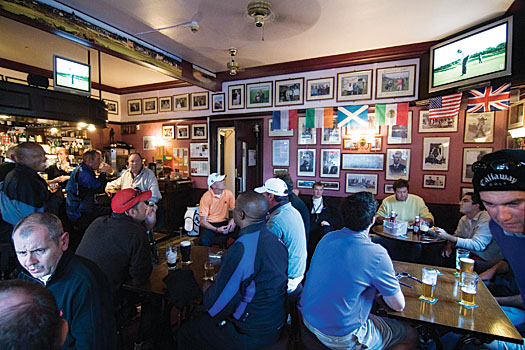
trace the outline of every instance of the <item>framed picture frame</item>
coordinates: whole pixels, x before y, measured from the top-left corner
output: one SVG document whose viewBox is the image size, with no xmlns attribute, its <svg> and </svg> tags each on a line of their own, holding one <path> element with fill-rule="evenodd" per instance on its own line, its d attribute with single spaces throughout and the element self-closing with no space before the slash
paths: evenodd
<svg viewBox="0 0 525 350">
<path fill-rule="evenodd" d="M 487 112 L 485 113 L 467 113 L 465 119 L 464 143 L 490 143 L 494 142 L 494 112 Z"/>
<path fill-rule="evenodd" d="M 189 152 L 190 158 L 208 158 L 209 156 L 209 147 L 207 142 L 205 143 L 197 143 L 191 142 Z"/>
<path fill-rule="evenodd" d="M 468 193 L 474 193 L 474 188 L 470 187 L 461 187 L 460 190 L 460 200 Z"/>
<path fill-rule="evenodd" d="M 290 164 L 289 158 L 290 146 L 290 141 L 286 139 L 273 139 L 272 142 L 272 166 L 283 166 L 288 167 Z"/>
<path fill-rule="evenodd" d="M 525 104 L 525 100 L 522 100 L 517 103 L 512 104 L 508 113 L 508 117 L 507 126 L 508 129 L 512 129 L 521 127 L 525 126 L 525 118 L 524 114 Z"/>
<path fill-rule="evenodd" d="M 171 96 L 167 96 L 165 97 L 159 97 L 159 112 L 168 112 L 172 111 L 172 98 Z"/>
<path fill-rule="evenodd" d="M 251 108 L 272 107 L 273 103 L 272 99 L 273 97 L 273 81 L 267 81 L 269 82 L 251 83 L 246 85 L 247 94 L 246 105 L 247 108 Z"/>
<path fill-rule="evenodd" d="M 136 115 L 141 115 L 142 113 L 142 99 L 133 99 L 127 101 L 128 113 L 129 116 Z"/>
<path fill-rule="evenodd" d="M 143 150 L 155 150 L 155 137 L 153 136 L 143 136 Z"/>
<path fill-rule="evenodd" d="M 371 144 L 370 145 L 370 151 L 381 151 L 382 147 L 382 137 L 380 136 L 378 137 L 374 137 Z"/>
<path fill-rule="evenodd" d="M 385 184 L 384 187 L 384 193 L 387 194 L 391 194 L 395 193 L 394 189 L 393 188 L 393 184 Z"/>
<path fill-rule="evenodd" d="M 446 177 L 445 175 L 429 174 L 425 174 L 423 178 L 423 187 L 425 188 L 444 189 L 445 187 L 445 183 Z"/>
<path fill-rule="evenodd" d="M 232 85 L 228 86 L 228 109 L 232 110 L 237 109 L 244 109 L 245 107 L 245 85 L 243 84 L 235 84 L 237 85 Z"/>
<path fill-rule="evenodd" d="M 293 136 L 294 134 L 294 130 L 292 129 L 287 129 L 273 130 L 273 121 L 274 120 L 270 119 L 268 121 L 268 136 L 271 137 L 286 137 Z"/>
<path fill-rule="evenodd" d="M 330 99 L 334 99 L 334 77 L 329 77 L 327 78 L 309 79 L 306 83 L 307 87 L 306 92 L 306 101 L 313 101 Z"/>
<path fill-rule="evenodd" d="M 507 131 L 506 139 L 505 148 L 510 149 L 525 149 L 525 144 L 522 138 L 513 138 Z"/>
<path fill-rule="evenodd" d="M 343 139 L 343 149 L 352 150 L 357 150 L 359 147 L 358 143 L 355 141 L 351 139 Z"/>
<path fill-rule="evenodd" d="M 346 173 L 345 192 L 348 193 L 355 193 L 364 191 L 369 192 L 373 194 L 377 194 L 378 176 L 377 174 L 364 174 Z"/>
<path fill-rule="evenodd" d="M 469 148 L 468 147 L 463 149 L 463 154 L 462 177 L 462 182 L 467 183 L 472 183 L 472 181 L 474 174 L 472 170 L 472 164 L 477 161 L 481 159 L 485 154 L 492 153 L 493 149 L 492 147 L 488 147 L 482 148 L 481 147 Z"/>
<path fill-rule="evenodd" d="M 301 145 L 315 145 L 316 143 L 316 139 L 317 129 L 313 128 L 306 128 L 306 118 L 304 117 L 299 117 L 298 120 L 298 144 Z"/>
<path fill-rule="evenodd" d="M 209 174 L 209 168 L 208 161 L 192 160 L 190 162 L 190 175 L 193 176 L 208 176 Z"/>
<path fill-rule="evenodd" d="M 342 155 L 342 169 L 347 170 L 365 170 L 384 171 L 384 154 L 370 153 L 346 153 Z"/>
<path fill-rule="evenodd" d="M 203 139 L 207 139 L 207 124 L 191 124 L 191 139 L 196 140 Z"/>
<path fill-rule="evenodd" d="M 376 69 L 376 75 L 377 79 L 376 88 L 376 98 L 379 99 L 387 98 L 408 97 L 415 96 L 416 64 L 412 65 L 408 65 L 404 66 L 380 68 Z"/>
<path fill-rule="evenodd" d="M 107 99 L 103 99 L 103 101 L 105 104 L 108 114 L 113 114 L 117 115 L 119 114 L 118 105 L 118 101 L 115 101 Z"/>
<path fill-rule="evenodd" d="M 335 191 L 339 191 L 340 187 L 340 182 L 338 181 L 322 181 L 320 182 L 324 185 L 324 189 L 327 190 Z"/>
<path fill-rule="evenodd" d="M 158 101 L 157 97 L 152 97 L 150 98 L 145 98 L 141 101 L 143 101 L 143 114 L 154 114 L 158 113 Z"/>
<path fill-rule="evenodd" d="M 458 117 L 457 115 L 453 117 L 443 118 L 429 119 L 429 110 L 420 110 L 419 114 L 418 133 L 431 133 L 452 132 L 457 132 Z"/>
<path fill-rule="evenodd" d="M 410 170 L 410 159 L 411 149 L 404 149 L 396 148 L 394 149 L 387 149 L 386 157 L 387 161 L 386 169 L 386 173 L 385 180 L 395 180 L 400 179 L 409 180 Z"/>
<path fill-rule="evenodd" d="M 212 94 L 212 112 L 224 112 L 225 110 L 225 93 L 215 93 L 217 94 Z"/>
<path fill-rule="evenodd" d="M 337 78 L 337 102 L 361 100 L 368 100 L 372 98 L 372 70 L 364 70 L 360 71 L 348 72 L 342 73 L 338 73 Z"/>
<path fill-rule="evenodd" d="M 316 175 L 316 149 L 298 149 L 297 168 L 297 176 L 313 177 L 317 176 Z"/>
<path fill-rule="evenodd" d="M 340 149 L 321 149 L 320 176 L 323 177 L 334 177 L 339 178 L 340 174 L 340 165 L 341 153 Z"/>
<path fill-rule="evenodd" d="M 334 121 L 333 125 L 335 125 L 331 128 L 322 128 L 321 131 L 321 144 L 330 145 L 341 145 L 341 128 L 337 126 L 337 116 L 334 116 Z"/>
<path fill-rule="evenodd" d="M 191 93 L 191 110 L 205 110 L 209 109 L 209 93 L 207 91 L 203 92 Z"/>
<path fill-rule="evenodd" d="M 450 137 L 424 137 L 423 140 L 423 170 L 446 171 L 448 170 L 450 141 Z"/>
<path fill-rule="evenodd" d="M 297 186 L 295 187 L 299 188 L 308 189 L 312 189 L 313 186 L 315 182 L 314 180 L 299 180 L 298 178 L 297 182 Z"/>
<path fill-rule="evenodd" d="M 275 82 L 275 106 L 279 106 L 302 105 L 304 102 L 304 78 L 295 78 L 297 79 L 277 80 Z"/>
<path fill-rule="evenodd" d="M 408 121 L 407 125 L 391 125 L 387 126 L 387 144 L 411 144 L 412 126 L 412 118 L 413 112 L 409 110 L 408 117 Z"/>
<path fill-rule="evenodd" d="M 274 168 L 273 170 L 273 174 L 274 176 L 283 175 L 289 174 L 289 169 L 287 168 Z"/>
<path fill-rule="evenodd" d="M 163 139 L 174 139 L 175 137 L 175 128 L 172 124 L 171 126 L 164 126 L 162 127 L 163 133 Z"/>
<path fill-rule="evenodd" d="M 189 139 L 190 137 L 189 129 L 189 125 L 177 125 L 176 128 L 177 133 L 176 136 L 177 139 Z"/>
<path fill-rule="evenodd" d="M 136 124 L 132 124 L 134 125 L 122 125 L 121 127 L 121 131 L 122 135 L 127 135 L 136 134 Z"/>
<path fill-rule="evenodd" d="M 189 95 L 187 92 L 186 94 L 182 94 L 176 95 L 173 96 L 173 112 L 189 111 Z"/>
</svg>

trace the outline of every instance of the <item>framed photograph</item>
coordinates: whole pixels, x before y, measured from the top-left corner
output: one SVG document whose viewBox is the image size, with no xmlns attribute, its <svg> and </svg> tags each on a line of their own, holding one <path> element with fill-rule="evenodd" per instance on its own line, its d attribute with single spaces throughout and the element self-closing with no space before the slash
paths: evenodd
<svg viewBox="0 0 525 350">
<path fill-rule="evenodd" d="M 314 128 L 307 128 L 305 127 L 306 123 L 306 118 L 304 117 L 299 117 L 298 120 L 298 144 L 301 145 L 315 145 L 316 143 L 316 129 Z"/>
<path fill-rule="evenodd" d="M 197 161 L 193 160 L 191 161 L 190 162 L 190 175 L 193 176 L 208 176 L 209 174 L 209 170 L 208 161 Z"/>
<path fill-rule="evenodd" d="M 394 189 L 393 188 L 393 184 L 385 184 L 384 187 L 384 193 L 387 194 L 391 194 L 395 193 Z"/>
<path fill-rule="evenodd" d="M 370 146 L 370 151 L 381 151 L 382 147 L 382 137 L 374 137 L 374 138 Z"/>
<path fill-rule="evenodd" d="M 290 164 L 289 159 L 290 141 L 286 139 L 280 139 L 276 140 L 272 140 L 272 166 L 284 166 L 288 167 Z"/>
<path fill-rule="evenodd" d="M 297 173 L 299 177 L 300 176 L 315 177 L 316 175 L 315 168 L 316 170 L 316 149 L 298 149 Z"/>
<path fill-rule="evenodd" d="M 460 197 L 459 199 L 461 200 L 465 194 L 469 193 L 473 193 L 474 191 L 474 189 L 470 187 L 461 187 L 460 190 Z"/>
<path fill-rule="evenodd" d="M 521 127 L 525 126 L 524 110 L 525 104 L 525 100 L 523 100 L 511 105 L 508 114 L 508 129 L 512 129 Z"/>
<path fill-rule="evenodd" d="M 184 111 L 189 111 L 189 94 L 185 93 L 187 94 L 183 94 L 175 95 L 173 97 L 173 111 L 177 112 Z"/>
<path fill-rule="evenodd" d="M 339 102 L 344 101 L 367 100 L 372 98 L 372 70 L 365 70 L 361 71 L 342 73 L 337 74 L 337 101 Z"/>
<path fill-rule="evenodd" d="M 206 92 L 191 93 L 191 110 L 206 110 L 209 108 L 209 104 L 208 100 L 209 96 L 209 94 L 206 90 Z"/>
<path fill-rule="evenodd" d="M 522 140 L 522 138 L 514 138 L 508 133 L 507 132 L 506 139 L 506 144 L 505 148 L 510 149 L 525 149 L 525 144 Z"/>
<path fill-rule="evenodd" d="M 408 125 L 391 125 L 387 126 L 388 131 L 387 134 L 387 144 L 411 144 L 412 124 L 412 116 L 413 112 L 409 110 L 408 117 Z"/>
<path fill-rule="evenodd" d="M 243 84 L 240 84 L 236 85 L 232 85 L 228 86 L 228 109 L 232 110 L 235 109 L 241 109 L 245 108 L 245 85 Z"/>
<path fill-rule="evenodd" d="M 383 68 L 376 69 L 377 82 L 376 85 L 376 99 L 387 98 L 391 98 L 413 96 L 415 95 L 415 76 L 416 65 L 408 65 L 404 66 Z"/>
<path fill-rule="evenodd" d="M 219 93 L 215 94 L 212 94 L 212 112 L 224 112 L 225 110 L 225 93 Z"/>
<path fill-rule="evenodd" d="M 168 97 L 159 97 L 159 111 L 162 112 L 168 112 L 172 111 L 172 97 L 170 96 L 166 96 Z"/>
<path fill-rule="evenodd" d="M 142 99 L 135 99 L 131 100 L 128 100 L 127 102 L 128 110 L 128 114 L 129 116 L 134 115 L 138 115 L 142 114 Z"/>
<path fill-rule="evenodd" d="M 373 194 L 377 194 L 378 174 L 360 174 L 346 173 L 346 184 L 345 193 L 355 193 L 364 191 L 369 192 Z"/>
<path fill-rule="evenodd" d="M 387 158 L 386 175 L 386 180 L 393 180 L 402 179 L 407 180 L 409 179 L 410 165 L 410 149 L 387 149 L 386 158 Z"/>
<path fill-rule="evenodd" d="M 429 175 L 425 174 L 423 180 L 423 187 L 426 188 L 444 189 L 445 187 L 445 180 L 446 176 L 444 175 L 438 175 L 432 174 L 434 175 Z"/>
<path fill-rule="evenodd" d="M 172 126 L 163 126 L 163 138 L 166 139 L 174 139 L 175 137 L 175 128 L 172 124 Z"/>
<path fill-rule="evenodd" d="M 205 124 L 192 124 L 191 127 L 191 139 L 195 139 L 193 140 L 200 139 L 207 139 L 207 125 Z"/>
<path fill-rule="evenodd" d="M 272 104 L 273 91 L 272 93 L 273 82 L 269 81 L 269 82 L 254 83 L 246 85 L 247 92 L 247 96 L 246 107 L 249 108 L 272 107 L 273 103 Z"/>
<path fill-rule="evenodd" d="M 273 174 L 274 176 L 283 175 L 289 174 L 289 169 L 287 168 L 274 168 L 273 170 Z"/>
<path fill-rule="evenodd" d="M 371 170 L 384 171 L 384 154 L 355 153 L 346 153 L 341 156 L 343 157 L 342 164 L 342 169 L 349 170 Z"/>
<path fill-rule="evenodd" d="M 488 112 L 484 113 L 466 113 L 465 123 L 464 143 L 490 143 L 494 142 L 494 112 Z"/>
<path fill-rule="evenodd" d="M 307 80 L 306 101 L 312 101 L 329 99 L 333 99 L 334 95 L 334 80 L 333 76 L 328 78 L 311 79 Z"/>
<path fill-rule="evenodd" d="M 190 143 L 190 158 L 208 158 L 209 156 L 209 150 L 208 143 Z"/>
<path fill-rule="evenodd" d="M 339 191 L 340 187 L 340 182 L 338 181 L 322 181 L 320 182 L 324 185 L 324 189 L 326 190 Z"/>
<path fill-rule="evenodd" d="M 297 180 L 297 186 L 295 187 L 299 188 L 312 189 L 313 185 L 314 185 L 315 181 L 311 180 Z"/>
<path fill-rule="evenodd" d="M 158 113 L 158 101 L 157 97 L 153 97 L 151 98 L 145 98 L 141 101 L 143 101 L 143 114 L 154 114 Z"/>
<path fill-rule="evenodd" d="M 176 126 L 177 134 L 177 139 L 189 139 L 189 125 L 178 125 Z"/>
<path fill-rule="evenodd" d="M 282 137 L 293 136 L 294 132 L 293 133 L 293 129 L 287 129 L 273 130 L 273 121 L 274 120 L 270 119 L 268 121 L 268 129 L 269 131 L 268 136 L 271 137 Z"/>
<path fill-rule="evenodd" d="M 344 139 L 343 142 L 343 149 L 352 150 L 356 150 L 359 148 L 358 143 L 351 139 Z"/>
<path fill-rule="evenodd" d="M 472 170 L 472 164 L 481 159 L 484 155 L 492 152 L 494 148 L 489 147 L 485 148 L 463 148 L 463 155 L 462 178 L 462 182 L 467 183 L 472 183 L 474 173 Z"/>
<path fill-rule="evenodd" d="M 280 106 L 301 105 L 305 102 L 303 98 L 304 94 L 304 78 L 296 78 L 298 79 L 279 80 L 275 81 L 275 106 Z"/>
<path fill-rule="evenodd" d="M 340 149 L 321 149 L 321 160 L 320 177 L 335 177 L 339 178 L 340 170 L 340 162 L 341 154 Z"/>
<path fill-rule="evenodd" d="M 134 124 L 132 125 L 122 125 L 121 130 L 122 135 L 127 135 L 136 134 L 136 125 Z"/>
<path fill-rule="evenodd" d="M 454 117 L 429 119 L 429 110 L 419 110 L 419 127 L 418 129 L 419 133 L 429 133 L 452 132 L 457 132 L 458 117 L 457 115 Z"/>
<path fill-rule="evenodd" d="M 430 170 L 447 171 L 448 169 L 449 155 L 450 137 L 425 137 L 423 140 L 423 170 Z"/>
<path fill-rule="evenodd" d="M 105 104 L 108 114 L 113 114 L 118 115 L 118 101 L 109 100 L 107 99 L 103 99 L 103 101 Z"/>
<path fill-rule="evenodd" d="M 143 150 L 155 150 L 155 137 L 153 136 L 143 136 Z"/>
</svg>

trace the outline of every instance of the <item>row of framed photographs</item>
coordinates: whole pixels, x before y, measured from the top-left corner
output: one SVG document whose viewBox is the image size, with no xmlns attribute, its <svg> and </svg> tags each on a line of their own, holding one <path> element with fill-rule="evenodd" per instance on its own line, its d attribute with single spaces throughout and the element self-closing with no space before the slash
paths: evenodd
<svg viewBox="0 0 525 350">
<path fill-rule="evenodd" d="M 138 99 L 132 99 L 127 101 L 128 113 L 129 116 L 145 114 L 156 114 L 160 112 L 174 112 L 189 111 L 191 106 L 191 110 L 207 110 L 209 107 L 209 103 L 208 98 L 209 94 L 206 90 L 205 92 L 189 93 L 171 96 L 159 97 L 154 97 Z M 106 102 L 106 108 L 108 108 L 108 102 Z"/>
<path fill-rule="evenodd" d="M 163 135 L 162 133 L 164 139 L 190 139 L 190 135 L 192 140 L 207 140 L 207 124 L 191 124 L 191 135 L 190 132 L 190 125 L 177 125 L 163 126 Z"/>
</svg>

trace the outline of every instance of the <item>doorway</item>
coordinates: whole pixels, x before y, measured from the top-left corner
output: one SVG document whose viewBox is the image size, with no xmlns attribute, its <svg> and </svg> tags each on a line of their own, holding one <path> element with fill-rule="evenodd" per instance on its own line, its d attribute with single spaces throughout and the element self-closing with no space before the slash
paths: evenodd
<svg viewBox="0 0 525 350">
<path fill-rule="evenodd" d="M 235 181 L 236 175 L 235 168 L 235 128 L 231 127 L 219 127 L 217 130 L 218 137 L 217 138 L 218 142 L 217 163 L 217 172 L 220 174 L 226 174 L 227 176 L 225 180 L 227 189 L 235 189 Z M 234 155 L 233 157 L 227 155 Z"/>
</svg>

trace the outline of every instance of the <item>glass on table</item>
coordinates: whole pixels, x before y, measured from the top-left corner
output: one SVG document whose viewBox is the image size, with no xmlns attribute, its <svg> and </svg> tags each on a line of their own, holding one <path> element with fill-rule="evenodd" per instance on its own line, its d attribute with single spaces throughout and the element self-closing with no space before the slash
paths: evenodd
<svg viewBox="0 0 525 350">
<path fill-rule="evenodd" d="M 479 279 L 478 275 L 473 272 L 462 272 L 461 277 L 461 301 L 465 304 L 471 306 L 475 304 L 475 297 L 477 293 L 477 287 Z"/>
<path fill-rule="evenodd" d="M 469 258 L 470 251 L 466 249 L 465 249 L 460 248 L 456 249 L 456 269 L 458 276 L 461 271 L 460 260 L 462 258 Z"/>
<path fill-rule="evenodd" d="M 432 300 L 434 299 L 434 295 L 435 289 L 437 283 L 437 279 L 438 273 L 436 269 L 424 267 L 423 269 L 422 267 L 422 280 L 423 296 L 425 299 Z"/>
<path fill-rule="evenodd" d="M 169 245 L 166 247 L 166 251 L 167 265 L 168 270 L 174 270 L 178 267 L 176 266 L 177 262 L 178 252 L 176 246 Z"/>
<path fill-rule="evenodd" d="M 209 280 L 213 281 L 215 276 L 215 266 L 213 262 L 212 261 L 208 261 L 204 263 L 204 272 L 205 272 L 203 280 Z"/>
<path fill-rule="evenodd" d="M 191 254 L 191 242 L 189 241 L 182 241 L 180 244 L 180 249 L 182 261 L 184 263 L 188 263 L 190 262 Z"/>
</svg>

